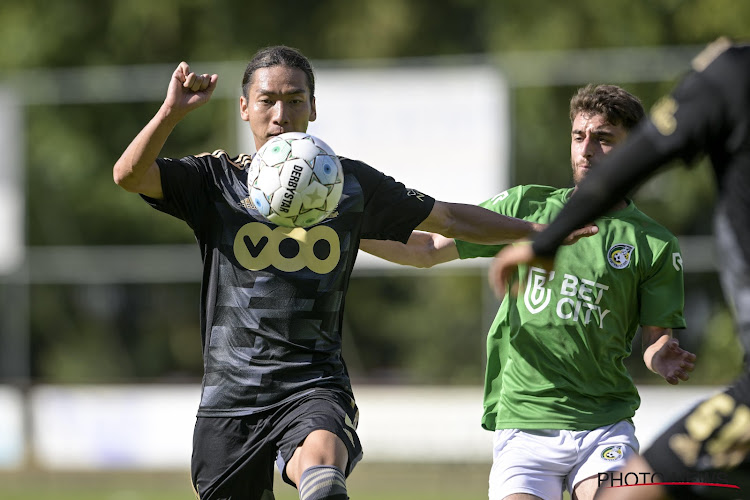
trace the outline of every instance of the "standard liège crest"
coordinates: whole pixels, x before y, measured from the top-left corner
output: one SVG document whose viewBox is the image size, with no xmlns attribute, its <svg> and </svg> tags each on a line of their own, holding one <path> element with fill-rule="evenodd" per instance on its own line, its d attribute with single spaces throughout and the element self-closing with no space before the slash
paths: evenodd
<svg viewBox="0 0 750 500">
<path fill-rule="evenodd" d="M 249 197 L 242 199 L 240 202 L 240 206 L 241 206 L 246 209 L 252 210 L 256 210 L 256 206 L 255 205 L 250 197 Z"/>
<path fill-rule="evenodd" d="M 607 259 L 610 265 L 616 269 L 623 269 L 629 266 L 634 249 L 634 246 L 622 243 L 614 245 L 610 248 L 607 254 Z"/>
</svg>

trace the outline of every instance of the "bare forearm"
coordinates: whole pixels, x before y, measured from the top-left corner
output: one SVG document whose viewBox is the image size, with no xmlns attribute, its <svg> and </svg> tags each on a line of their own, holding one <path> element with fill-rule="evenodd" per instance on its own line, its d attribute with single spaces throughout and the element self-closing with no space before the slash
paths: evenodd
<svg viewBox="0 0 750 500">
<path fill-rule="evenodd" d="M 126 190 L 143 194 L 153 198 L 163 198 L 160 172 L 156 160 L 169 136 L 178 122 L 192 110 L 208 102 L 217 84 L 218 75 L 198 74 L 191 72 L 188 64 L 182 61 L 172 74 L 164 102 L 158 112 L 133 140 L 120 157 L 113 168 L 114 181 Z"/>
<path fill-rule="evenodd" d="M 162 106 L 157 113 L 132 141 L 115 164 L 113 171 L 115 183 L 127 190 L 133 192 L 143 192 L 148 195 L 153 195 L 153 188 L 149 189 L 147 178 L 150 172 L 167 139 L 180 119 L 165 106 Z"/>
<path fill-rule="evenodd" d="M 653 327 L 644 327 L 642 330 L 642 346 L 643 360 L 646 367 L 652 372 L 660 374 L 654 366 L 654 357 L 669 339 L 672 338 L 672 329 Z"/>
<path fill-rule="evenodd" d="M 436 234 L 414 231 L 406 244 L 400 242 L 387 240 L 360 240 L 360 249 L 377 257 L 399 264 L 422 268 L 428 268 L 438 264 L 457 259 L 458 253 L 454 241 Z"/>
<path fill-rule="evenodd" d="M 417 229 L 437 233 L 449 238 L 453 238 L 474 243 L 492 245 L 509 243 L 529 236 L 539 230 L 542 226 L 531 222 L 502 215 L 481 207 L 465 204 L 437 202 L 431 214 Z"/>
</svg>

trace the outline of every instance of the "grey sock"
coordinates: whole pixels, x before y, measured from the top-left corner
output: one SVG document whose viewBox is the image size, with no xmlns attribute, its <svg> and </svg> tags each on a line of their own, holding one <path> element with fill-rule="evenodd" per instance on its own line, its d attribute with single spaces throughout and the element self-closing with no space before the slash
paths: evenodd
<svg viewBox="0 0 750 500">
<path fill-rule="evenodd" d="M 347 500 L 346 480 L 342 471 L 334 466 L 329 466 L 321 465 L 311 467 L 305 470 L 301 476 L 298 488 L 299 492 L 300 500 Z"/>
</svg>

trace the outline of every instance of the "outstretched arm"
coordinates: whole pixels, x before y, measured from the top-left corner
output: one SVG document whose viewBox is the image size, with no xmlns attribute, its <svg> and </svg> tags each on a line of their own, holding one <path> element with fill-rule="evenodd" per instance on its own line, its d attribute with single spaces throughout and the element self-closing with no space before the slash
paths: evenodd
<svg viewBox="0 0 750 500">
<path fill-rule="evenodd" d="M 406 245 L 398 241 L 382 240 L 361 240 L 360 245 L 361 250 L 381 258 L 398 264 L 426 268 L 459 258 L 454 238 L 478 243 L 493 244 L 502 244 L 517 240 L 539 230 L 543 225 L 506 216 L 478 206 L 436 201 L 429 215 L 411 235 Z"/>
<path fill-rule="evenodd" d="M 467 242 L 488 245 L 498 245 L 510 243 L 526 238 L 545 229 L 545 225 L 503 215 L 479 206 L 457 203 L 451 203 L 436 201 L 430 215 L 415 229 L 439 234 L 448 238 L 462 240 Z M 594 225 L 589 225 L 572 231 L 564 238 L 563 245 L 571 244 L 583 237 L 592 236 L 598 232 L 598 228 Z"/>
<path fill-rule="evenodd" d="M 542 225 L 506 216 L 478 206 L 436 201 L 427 218 L 412 233 L 406 245 L 398 241 L 382 240 L 361 240 L 360 245 L 361 250 L 381 258 L 398 264 L 426 268 L 459 258 L 454 238 L 476 243 L 493 244 L 503 244 L 526 236 L 540 229 Z"/>
<path fill-rule="evenodd" d="M 679 341 L 672 337 L 672 329 L 650 326 L 642 326 L 642 342 L 644 363 L 649 370 L 663 377 L 669 384 L 677 385 L 680 380 L 685 381 L 689 379 L 689 374 L 694 368 L 695 355 L 679 347 Z"/>
<path fill-rule="evenodd" d="M 163 196 L 159 170 L 156 160 L 168 137 L 178 122 L 191 111 L 208 102 L 215 88 L 218 79 L 218 75 L 198 75 L 190 71 L 189 65 L 185 62 L 181 62 L 172 75 L 165 100 L 157 113 L 132 141 L 114 165 L 113 174 L 114 182 L 128 191 L 140 193 L 160 200 Z"/>
<path fill-rule="evenodd" d="M 415 229 L 440 234 L 448 238 L 453 238 L 475 243 L 493 245 L 509 243 L 528 236 L 540 230 L 543 225 L 502 215 L 482 207 L 465 204 L 436 201 L 430 215 Z"/>
<path fill-rule="evenodd" d="M 478 206 L 436 201 L 431 213 L 418 227 L 419 231 L 413 231 L 406 245 L 400 242 L 387 240 L 361 240 L 359 249 L 383 259 L 399 264 L 423 268 L 427 268 L 459 258 L 454 238 L 475 243 L 494 245 L 509 243 L 523 238 L 544 228 L 544 225 L 506 216 Z M 570 233 L 564 244 L 572 244 L 581 238 L 596 234 L 599 229 L 595 226 L 588 226 Z"/>
</svg>

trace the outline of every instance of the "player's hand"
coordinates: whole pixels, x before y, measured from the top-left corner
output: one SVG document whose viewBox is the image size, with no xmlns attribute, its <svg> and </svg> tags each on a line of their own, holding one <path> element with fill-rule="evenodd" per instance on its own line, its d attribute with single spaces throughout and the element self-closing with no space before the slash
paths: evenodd
<svg viewBox="0 0 750 500">
<path fill-rule="evenodd" d="M 193 110 L 209 101 L 218 81 L 218 75 L 198 74 L 191 72 L 188 63 L 183 61 L 178 66 L 173 73 L 168 89 L 167 96 L 164 105 L 167 106 L 169 111 L 175 113 L 179 116 L 183 116 Z"/>
<path fill-rule="evenodd" d="M 656 373 L 660 375 L 671 385 L 676 385 L 681 381 L 687 381 L 689 378 L 689 373 L 694 370 L 696 355 L 681 348 L 678 339 L 669 337 L 665 336 L 658 340 L 648 348 L 654 350 L 650 368 Z"/>
<path fill-rule="evenodd" d="M 554 259 L 537 257 L 532 248 L 531 244 L 524 243 L 507 246 L 496 255 L 490 267 L 489 276 L 489 282 L 498 298 L 504 297 L 508 285 L 511 287 L 511 294 L 516 295 L 518 290 L 518 282 L 513 281 L 519 264 L 526 264 L 530 266 L 542 268 L 548 271 L 552 270 L 554 266 Z M 572 245 L 582 238 L 592 236 L 598 233 L 598 227 L 592 223 L 570 233 L 563 242 L 564 245 Z M 539 233 L 546 228 L 546 224 L 534 224 L 534 230 Z"/>
<path fill-rule="evenodd" d="M 528 242 L 524 242 L 518 244 L 510 245 L 501 250 L 492 261 L 489 272 L 489 282 L 495 293 L 498 298 L 504 298 L 507 287 L 510 286 L 512 294 L 517 294 L 518 288 L 518 283 L 513 281 L 517 269 L 520 264 L 527 264 L 531 266 L 540 267 L 550 271 L 553 267 L 554 263 L 554 259 L 542 258 L 537 257 L 532 248 L 532 245 Z"/>
<path fill-rule="evenodd" d="M 582 238 L 589 237 L 594 235 L 598 233 L 598 227 L 592 223 L 576 230 L 575 230 L 568 235 L 563 242 L 563 245 L 571 245 L 575 243 Z"/>
<path fill-rule="evenodd" d="M 593 236 L 598 233 L 598 227 L 593 223 L 591 223 L 570 233 L 562 242 L 563 245 L 572 245 L 582 238 Z M 538 233 L 543 231 L 547 228 L 548 224 L 533 223 L 534 232 Z"/>
</svg>

